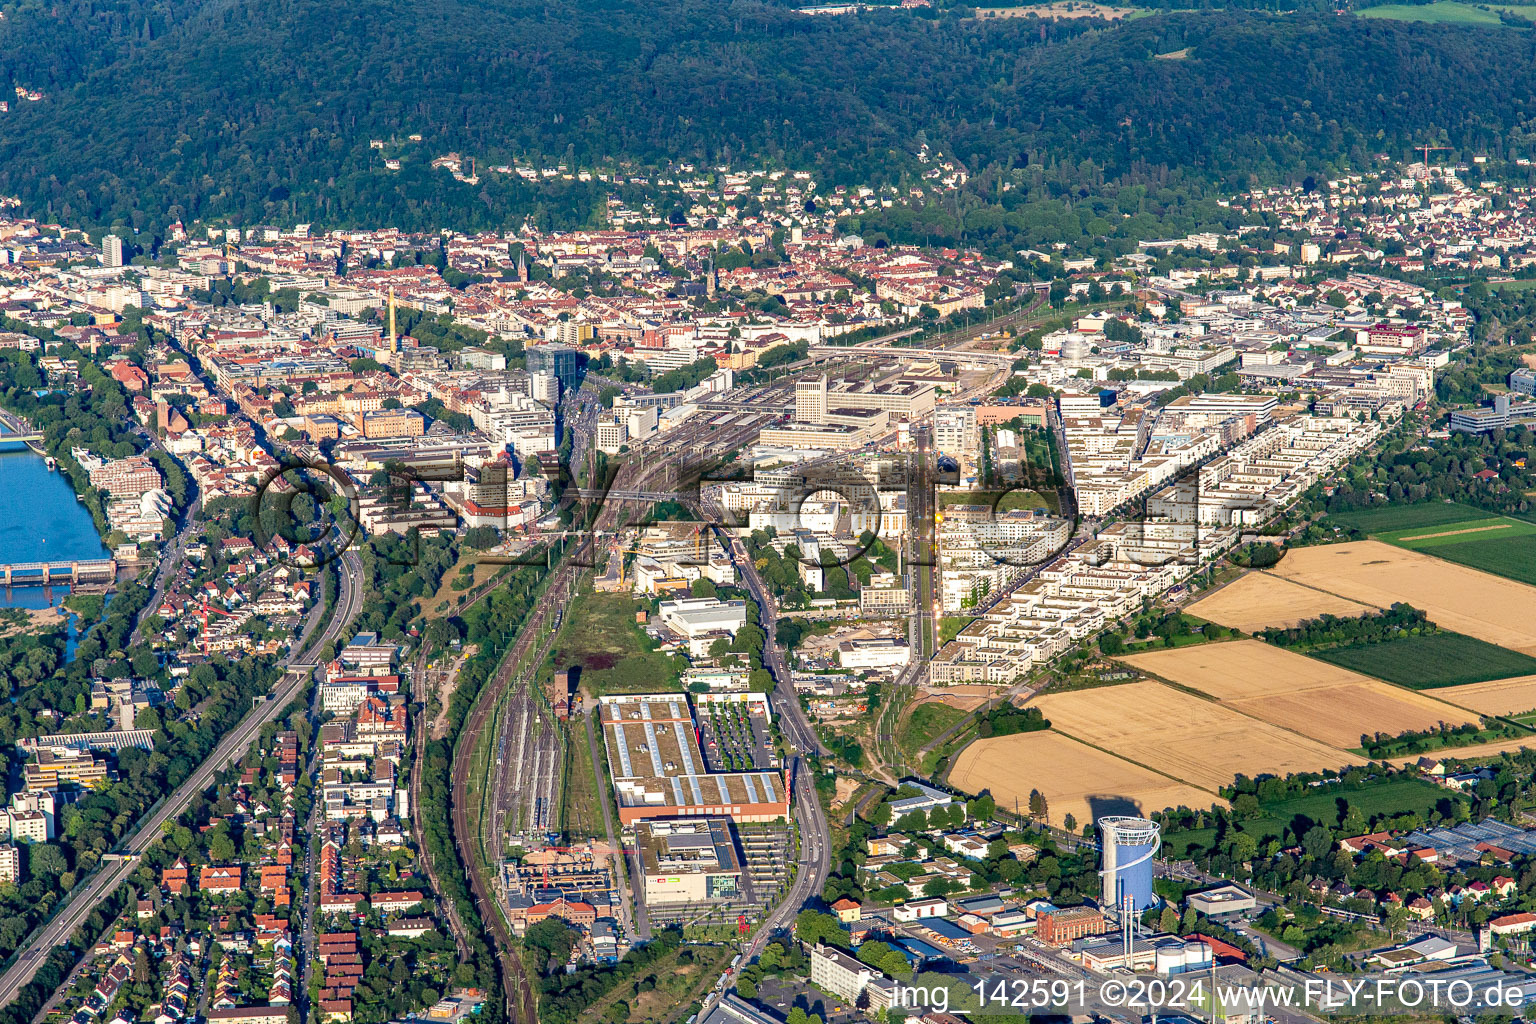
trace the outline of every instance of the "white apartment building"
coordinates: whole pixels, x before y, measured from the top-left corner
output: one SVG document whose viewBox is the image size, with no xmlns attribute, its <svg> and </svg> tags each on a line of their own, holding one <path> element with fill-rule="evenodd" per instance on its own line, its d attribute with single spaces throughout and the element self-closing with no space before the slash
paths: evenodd
<svg viewBox="0 0 1536 1024">
<path fill-rule="evenodd" d="M 871 982 L 884 976 L 880 972 L 864 964 L 848 954 L 833 947 L 817 943 L 809 952 L 811 983 L 851 1003 L 855 1002 Z"/>
<path fill-rule="evenodd" d="M 52 790 L 42 790 L 34 792 L 20 792 L 13 794 L 9 808 L 0 810 L 0 837 L 7 837 L 13 841 L 46 842 L 55 838 L 56 798 Z"/>
<path fill-rule="evenodd" d="M 971 454 L 976 452 L 979 446 L 979 433 L 975 406 L 968 405 L 941 405 L 935 408 L 933 420 L 933 443 L 939 451 L 948 454 Z"/>
<path fill-rule="evenodd" d="M 1347 417 L 1293 417 L 1240 443 L 1225 455 L 1202 466 L 1196 480 L 1169 487 L 1148 498 L 1149 522 L 1118 522 L 1101 530 L 1095 540 L 1048 564 L 945 646 L 929 666 L 933 683 L 970 682 L 1008 683 L 1100 631 L 1137 608 L 1143 597 L 1157 597 L 1236 543 L 1243 526 L 1263 521 L 1337 467 L 1366 449 L 1385 428 L 1379 421 L 1358 422 Z"/>
<path fill-rule="evenodd" d="M 863 669 L 892 670 L 909 664 L 911 660 L 911 648 L 905 640 L 894 638 L 871 638 L 843 641 L 838 646 L 838 658 L 840 666 L 845 669 Z"/>
<path fill-rule="evenodd" d="M 594 431 L 594 443 L 599 450 L 610 455 L 618 453 L 628 440 L 628 418 L 620 412 L 610 410 L 599 414 Z"/>
</svg>

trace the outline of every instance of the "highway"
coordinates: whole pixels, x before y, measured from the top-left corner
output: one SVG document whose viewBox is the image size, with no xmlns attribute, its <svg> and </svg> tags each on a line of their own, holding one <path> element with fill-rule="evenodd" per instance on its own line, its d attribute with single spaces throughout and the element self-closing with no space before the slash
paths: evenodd
<svg viewBox="0 0 1536 1024">
<path fill-rule="evenodd" d="M 276 718 L 309 682 L 315 663 L 299 660 L 300 652 L 307 655 L 337 637 L 361 609 L 361 564 L 355 552 L 347 551 L 341 561 L 337 610 L 321 636 L 312 637 L 324 604 L 316 602 L 298 641 L 284 660 L 285 671 L 268 699 L 258 705 L 220 741 L 212 753 L 169 797 L 139 823 L 117 852 L 127 856 L 106 863 L 67 897 L 57 914 L 20 948 L 11 967 L 0 976 L 0 1005 L 8 1005 L 31 979 L 53 948 L 64 944 L 96 906 L 136 868 L 142 855 L 162 834 L 164 823 L 176 820 L 194 798 L 211 784 L 215 775 L 240 758 L 262 727 Z"/>
</svg>

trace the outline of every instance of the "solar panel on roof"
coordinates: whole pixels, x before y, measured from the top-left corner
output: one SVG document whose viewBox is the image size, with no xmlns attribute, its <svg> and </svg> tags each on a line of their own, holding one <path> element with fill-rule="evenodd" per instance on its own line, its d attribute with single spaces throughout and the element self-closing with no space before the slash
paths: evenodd
<svg viewBox="0 0 1536 1024">
<path fill-rule="evenodd" d="M 619 755 L 625 778 L 634 778 L 635 774 L 632 766 L 627 743 L 624 733 L 624 725 L 620 722 L 614 724 L 616 739 L 616 745 Z"/>
</svg>

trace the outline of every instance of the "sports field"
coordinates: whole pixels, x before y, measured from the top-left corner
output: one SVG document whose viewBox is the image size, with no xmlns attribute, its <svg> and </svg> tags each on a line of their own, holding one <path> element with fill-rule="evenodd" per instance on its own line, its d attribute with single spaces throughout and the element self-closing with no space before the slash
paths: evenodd
<svg viewBox="0 0 1536 1024">
<path fill-rule="evenodd" d="M 1536 658 L 1458 633 L 1444 631 L 1420 636 L 1404 636 L 1380 643 L 1310 651 L 1310 656 L 1407 687 L 1425 689 L 1463 685 L 1536 673 Z"/>
<path fill-rule="evenodd" d="M 1123 659 L 1141 670 L 1201 692 L 1246 715 L 1345 751 L 1359 746 L 1361 735 L 1382 732 L 1392 735 L 1475 721 L 1477 716 L 1460 707 L 1372 679 L 1367 676 L 1256 640 L 1249 640 L 1140 655 Z"/>
<path fill-rule="evenodd" d="M 1485 715 L 1518 715 L 1536 709 L 1536 675 L 1482 682 L 1442 689 L 1433 694 L 1436 698 Z"/>
<path fill-rule="evenodd" d="M 1344 617 L 1355 617 L 1376 609 L 1364 604 L 1300 585 L 1267 572 L 1254 571 L 1189 606 L 1189 613 L 1219 624 L 1251 633 L 1264 628 L 1293 626 L 1302 620 L 1328 614 Z"/>
<path fill-rule="evenodd" d="M 1198 788 L 1212 790 L 1231 783 L 1234 774 L 1287 774 L 1304 771 L 1330 770 L 1359 759 L 1339 749 L 1249 717 L 1233 709 L 1153 681 L 1143 681 L 1116 688 L 1114 701 L 1106 700 L 1103 691 L 1091 690 L 1046 695 L 1034 702 L 1057 730 Z"/>
<path fill-rule="evenodd" d="M 1226 803 L 1214 793 L 1189 786 L 1051 730 L 984 739 L 971 743 L 958 757 L 947 778 L 951 785 L 966 792 L 990 791 L 1001 808 L 1026 810 L 1032 789 L 1046 796 L 1051 823 L 1060 825 L 1069 812 L 1083 825 L 1106 813 L 1147 813 L 1178 805 L 1201 809 Z"/>
<path fill-rule="evenodd" d="M 1403 601 L 1424 611 L 1440 627 L 1525 653 L 1536 653 L 1536 587 L 1459 565 L 1438 557 L 1372 540 L 1294 549 L 1271 571 L 1277 575 L 1317 590 L 1380 607 Z"/>
</svg>

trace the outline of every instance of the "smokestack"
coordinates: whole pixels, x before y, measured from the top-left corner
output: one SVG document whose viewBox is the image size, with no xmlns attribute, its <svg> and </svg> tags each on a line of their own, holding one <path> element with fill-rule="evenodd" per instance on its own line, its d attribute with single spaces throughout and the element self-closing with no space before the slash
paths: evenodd
<svg viewBox="0 0 1536 1024">
<path fill-rule="evenodd" d="M 391 286 L 388 292 L 388 351 L 393 353 L 398 351 L 398 342 L 396 330 L 396 307 L 394 290 Z"/>
</svg>

